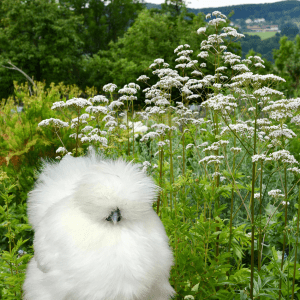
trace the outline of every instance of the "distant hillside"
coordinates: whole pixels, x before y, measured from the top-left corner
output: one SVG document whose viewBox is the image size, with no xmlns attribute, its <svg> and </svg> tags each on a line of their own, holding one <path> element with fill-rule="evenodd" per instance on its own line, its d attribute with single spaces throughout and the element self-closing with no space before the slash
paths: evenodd
<svg viewBox="0 0 300 300">
<path fill-rule="evenodd" d="M 216 8 L 194 9 L 190 9 L 188 10 L 197 14 L 202 11 L 205 14 L 210 13 L 213 11 L 218 10 L 227 15 L 232 11 L 234 11 L 234 14 L 231 18 L 231 20 L 241 19 L 245 19 L 250 18 L 250 19 L 261 18 L 265 18 L 266 21 L 273 21 L 277 22 L 282 19 L 285 19 L 285 21 L 295 18 L 300 18 L 300 1 L 288 0 L 290 1 L 284 1 L 273 3 L 255 4 L 235 5 Z"/>
<path fill-rule="evenodd" d="M 191 12 L 197 15 L 197 14 L 201 12 L 205 14 L 211 13 L 217 10 L 226 15 L 227 17 L 234 10 L 234 15 L 230 18 L 233 22 L 238 19 L 249 19 L 263 18 L 267 21 L 277 22 L 275 23 L 282 22 L 291 21 L 291 19 L 296 19 L 300 20 L 300 1 L 288 0 L 274 3 L 254 4 L 236 5 L 220 7 L 216 7 L 200 9 L 194 9 L 188 8 L 188 12 Z M 156 8 L 161 9 L 161 5 L 158 5 L 150 3 L 145 3 L 148 9 L 152 8 Z"/>
<path fill-rule="evenodd" d="M 245 34 L 245 38 L 241 39 L 242 53 L 242 57 L 243 59 L 250 49 L 262 54 L 262 57 L 274 63 L 273 54 L 273 49 L 279 49 L 279 41 L 282 36 L 285 35 L 292 41 L 299 32 L 300 16 L 300 1 L 290 0 L 273 3 L 239 5 L 237 5 L 199 9 L 188 9 L 188 11 L 197 15 L 199 13 L 204 13 L 205 15 L 214 11 L 219 11 L 227 16 L 233 11 L 234 13 L 229 19 L 234 23 L 234 27 L 238 27 L 237 31 Z M 263 28 L 272 24 L 278 26 L 278 29 L 276 35 L 270 38 L 262 40 L 258 35 L 251 36 L 245 33 L 251 31 L 249 25 L 244 22 L 248 19 L 254 20 L 257 19 L 265 19 Z M 147 9 L 156 8 L 161 10 L 161 5 L 158 5 L 149 3 L 145 3 Z"/>
</svg>

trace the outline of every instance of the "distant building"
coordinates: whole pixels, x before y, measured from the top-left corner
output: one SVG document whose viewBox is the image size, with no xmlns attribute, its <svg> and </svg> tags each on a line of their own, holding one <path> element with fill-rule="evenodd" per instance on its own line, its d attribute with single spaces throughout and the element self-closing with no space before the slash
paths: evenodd
<svg viewBox="0 0 300 300">
<path fill-rule="evenodd" d="M 250 19 L 248 19 L 244 22 L 247 24 L 253 23 L 254 22 Z"/>
<path fill-rule="evenodd" d="M 254 19 L 254 22 L 257 23 L 265 22 L 265 19 L 263 18 L 259 18 L 261 19 Z"/>
<path fill-rule="evenodd" d="M 279 32 L 279 30 L 278 25 L 257 25 L 249 26 L 248 24 L 247 29 L 248 29 L 252 31 L 259 32 Z"/>
<path fill-rule="evenodd" d="M 232 26 L 236 27 L 241 28 L 241 26 L 237 24 L 235 24 L 232 22 L 230 22 L 230 26 Z"/>
</svg>

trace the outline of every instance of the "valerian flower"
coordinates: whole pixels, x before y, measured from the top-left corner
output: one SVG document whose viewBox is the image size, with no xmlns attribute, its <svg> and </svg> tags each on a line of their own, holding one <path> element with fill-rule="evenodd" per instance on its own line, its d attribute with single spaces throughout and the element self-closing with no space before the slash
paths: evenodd
<svg viewBox="0 0 300 300">
<path fill-rule="evenodd" d="M 93 103 L 99 103 L 101 102 L 108 103 L 109 101 L 105 96 L 101 95 L 97 95 L 97 96 L 92 97 L 94 98 L 89 98 L 89 102 L 90 101 Z"/>
<path fill-rule="evenodd" d="M 281 194 L 281 190 L 277 189 L 276 190 L 272 190 L 268 192 L 268 195 L 275 198 L 282 197 L 284 197 L 284 194 Z"/>
<path fill-rule="evenodd" d="M 93 104 L 89 101 L 85 99 L 81 98 L 73 98 L 71 99 L 66 101 L 65 106 L 68 107 L 73 107 L 77 109 L 80 108 L 84 108 L 86 106 L 91 105 Z"/>
<path fill-rule="evenodd" d="M 67 127 L 70 125 L 66 122 L 61 121 L 60 119 L 50 118 L 51 119 L 46 119 L 42 121 L 38 124 L 38 126 L 43 127 L 52 126 L 56 128 L 60 128 Z"/>
<path fill-rule="evenodd" d="M 110 84 L 107 84 L 103 86 L 103 91 L 113 93 L 114 91 L 117 87 L 118 86 L 112 83 L 108 83 Z"/>
</svg>

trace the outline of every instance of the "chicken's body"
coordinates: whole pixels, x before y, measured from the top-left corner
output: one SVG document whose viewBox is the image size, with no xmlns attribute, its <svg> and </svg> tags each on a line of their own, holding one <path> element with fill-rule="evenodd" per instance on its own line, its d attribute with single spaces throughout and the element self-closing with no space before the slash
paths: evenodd
<svg viewBox="0 0 300 300">
<path fill-rule="evenodd" d="M 47 166 L 30 196 L 28 206 L 29 219 L 35 231 L 34 246 L 35 254 L 28 266 L 25 283 L 23 287 L 25 294 L 25 300 L 168 300 L 175 293 L 168 280 L 173 257 L 163 225 L 151 206 L 157 193 L 157 188 L 151 179 L 144 174 L 134 165 L 120 161 L 100 161 L 94 156 L 79 158 L 66 157 L 59 165 Z M 59 179 L 52 178 L 56 171 L 59 177 L 59 171 L 63 174 L 68 174 L 75 178 L 73 185 L 70 176 L 67 181 L 72 187 L 68 192 L 68 186 L 62 193 L 63 199 L 51 199 L 51 195 L 47 195 L 47 203 L 43 197 L 43 191 L 49 191 L 53 188 L 63 186 Z M 52 203 L 45 211 L 42 203 L 46 205 Z M 52 194 L 56 196 L 60 193 L 56 191 Z M 48 184 L 46 179 L 52 177 Z"/>
</svg>

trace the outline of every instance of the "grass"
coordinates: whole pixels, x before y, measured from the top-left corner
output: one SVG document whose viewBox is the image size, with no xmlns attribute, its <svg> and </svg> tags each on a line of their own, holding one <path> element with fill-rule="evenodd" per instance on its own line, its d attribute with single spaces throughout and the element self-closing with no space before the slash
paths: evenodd
<svg viewBox="0 0 300 300">
<path fill-rule="evenodd" d="M 263 40 L 270 38 L 276 35 L 276 32 L 243 32 L 243 34 L 253 35 L 257 35 L 258 36 Z"/>
</svg>

